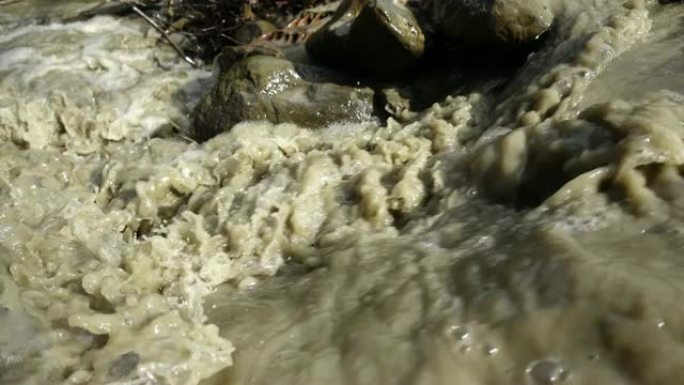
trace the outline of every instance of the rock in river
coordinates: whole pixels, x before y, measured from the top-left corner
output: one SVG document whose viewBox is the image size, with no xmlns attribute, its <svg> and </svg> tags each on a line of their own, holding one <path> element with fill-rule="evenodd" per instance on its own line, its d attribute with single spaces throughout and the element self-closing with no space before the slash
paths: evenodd
<svg viewBox="0 0 684 385">
<path fill-rule="evenodd" d="M 529 42 L 550 28 L 554 18 L 551 8 L 550 0 L 430 0 L 429 5 L 431 16 L 440 32 L 450 38 L 469 44 L 477 45 L 500 44 L 512 44 Z"/>
<path fill-rule="evenodd" d="M 330 21 L 311 36 L 307 43 L 307 50 L 311 56 L 327 64 L 382 79 L 390 79 L 402 76 L 414 65 L 423 52 L 425 43 L 425 37 L 416 19 L 410 10 L 397 2 L 389 0 L 344 0 Z"/>
<path fill-rule="evenodd" d="M 306 127 L 320 127 L 335 122 L 343 121 L 360 122 L 372 119 L 373 105 L 373 91 L 369 89 L 336 84 L 321 76 L 325 72 L 309 65 L 295 64 L 285 59 L 262 55 L 258 55 L 245 58 L 228 69 L 222 72 L 216 85 L 195 109 L 191 134 L 196 140 L 206 140 L 219 133 L 228 130 L 235 124 L 242 121 L 255 120 L 269 121 L 275 123 L 293 123 Z"/>
</svg>

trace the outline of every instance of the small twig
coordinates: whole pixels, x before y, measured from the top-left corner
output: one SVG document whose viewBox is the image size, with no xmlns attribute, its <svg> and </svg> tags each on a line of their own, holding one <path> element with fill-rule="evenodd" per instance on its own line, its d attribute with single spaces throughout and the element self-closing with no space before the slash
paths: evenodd
<svg viewBox="0 0 684 385">
<path fill-rule="evenodd" d="M 127 4 L 131 7 L 131 9 L 141 17 L 161 34 L 164 38 L 174 49 L 179 55 L 182 59 L 194 67 L 199 67 L 199 63 L 193 60 L 193 59 L 186 55 L 182 48 L 177 45 L 170 37 L 166 32 L 157 22 L 142 11 L 133 1 L 129 0 L 119 0 L 119 2 Z"/>
<path fill-rule="evenodd" d="M 22 1 L 23 0 L 0 0 L 0 5 L 7 5 L 15 3 Z"/>
</svg>

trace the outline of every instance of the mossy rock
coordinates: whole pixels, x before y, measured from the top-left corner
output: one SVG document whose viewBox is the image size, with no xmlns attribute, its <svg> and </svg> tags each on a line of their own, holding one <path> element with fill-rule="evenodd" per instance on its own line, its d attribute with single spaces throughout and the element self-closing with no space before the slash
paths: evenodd
<svg viewBox="0 0 684 385">
<path fill-rule="evenodd" d="M 310 81 L 300 76 L 301 72 L 316 73 L 316 68 L 309 66 L 296 65 L 285 59 L 262 55 L 246 57 L 222 73 L 216 85 L 197 106 L 193 115 L 192 138 L 203 141 L 229 129 L 237 123 L 244 121 L 269 121 L 273 123 L 293 123 L 305 127 L 317 128 L 336 122 L 359 122 L 373 119 L 373 91 L 369 89 L 337 84 L 329 81 Z"/>
<path fill-rule="evenodd" d="M 549 29 L 554 19 L 550 0 L 430 0 L 429 5 L 431 17 L 439 31 L 448 37 L 463 43 L 480 46 L 485 45 L 506 45 L 527 43 L 535 39 L 544 32 Z"/>
</svg>

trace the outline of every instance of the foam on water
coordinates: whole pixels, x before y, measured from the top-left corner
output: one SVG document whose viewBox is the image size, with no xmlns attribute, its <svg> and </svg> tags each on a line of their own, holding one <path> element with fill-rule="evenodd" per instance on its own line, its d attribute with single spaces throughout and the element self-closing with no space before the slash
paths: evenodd
<svg viewBox="0 0 684 385">
<path fill-rule="evenodd" d="M 173 51 L 159 43 L 157 35 L 142 24 L 108 17 L 97 17 L 86 21 L 67 24 L 25 25 L 0 36 L 0 87 L 9 91 L 0 96 L 0 138 L 34 148 L 61 147 L 80 152 L 93 152 L 102 143 L 109 141 L 138 140 L 148 137 L 164 127 L 181 131 L 188 125 L 187 114 L 204 87 L 204 83 L 210 76 L 209 71 L 194 69 L 178 59 Z M 31 129 L 41 125 L 41 130 Z"/>
</svg>

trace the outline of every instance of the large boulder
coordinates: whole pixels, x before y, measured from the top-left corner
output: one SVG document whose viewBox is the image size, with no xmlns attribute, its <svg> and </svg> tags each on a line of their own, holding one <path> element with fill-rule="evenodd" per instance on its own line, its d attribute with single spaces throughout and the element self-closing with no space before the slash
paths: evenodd
<svg viewBox="0 0 684 385">
<path fill-rule="evenodd" d="M 496 44 L 516 44 L 530 42 L 549 29 L 554 19 L 551 7 L 550 0 L 431 0 L 429 4 L 431 16 L 438 30 L 448 37 L 461 42 L 478 46 Z"/>
<path fill-rule="evenodd" d="M 263 55 L 256 55 L 243 59 L 220 74 L 218 82 L 199 104 L 194 112 L 191 134 L 197 140 L 206 140 L 242 121 L 255 120 L 269 121 L 275 123 L 293 123 L 306 127 L 321 127 L 331 123 L 344 121 L 361 122 L 373 119 L 373 91 L 367 88 L 354 87 L 332 83 L 325 75 L 325 71 L 303 64 L 294 64 L 286 59 Z"/>
<path fill-rule="evenodd" d="M 329 65 L 380 79 L 392 79 L 404 76 L 414 65 L 423 52 L 425 43 L 425 37 L 416 19 L 410 10 L 398 2 L 390 0 L 344 0 L 328 23 L 315 32 L 307 41 L 306 48 L 311 56 Z"/>
</svg>

